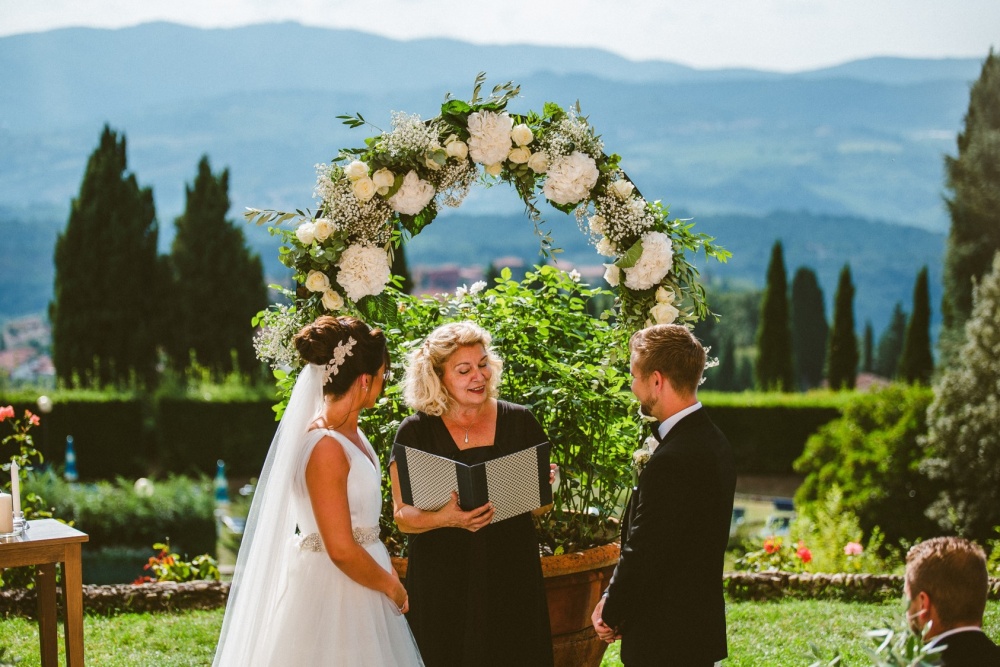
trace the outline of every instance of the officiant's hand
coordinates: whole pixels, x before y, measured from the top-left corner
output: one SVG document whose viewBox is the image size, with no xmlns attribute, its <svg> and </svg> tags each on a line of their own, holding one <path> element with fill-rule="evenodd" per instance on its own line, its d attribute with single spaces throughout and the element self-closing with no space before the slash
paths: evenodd
<svg viewBox="0 0 1000 667">
<path fill-rule="evenodd" d="M 475 532 L 491 523 L 494 513 L 494 506 L 489 503 L 469 511 L 462 510 L 458 503 L 459 499 L 457 492 L 453 491 L 449 502 L 439 510 L 446 526 L 461 528 Z"/>
</svg>

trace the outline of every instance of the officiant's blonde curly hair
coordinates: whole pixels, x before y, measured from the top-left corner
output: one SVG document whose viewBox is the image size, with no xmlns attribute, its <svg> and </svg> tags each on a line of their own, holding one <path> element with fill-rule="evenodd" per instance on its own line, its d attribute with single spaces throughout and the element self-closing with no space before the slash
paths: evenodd
<svg viewBox="0 0 1000 667">
<path fill-rule="evenodd" d="M 470 320 L 442 325 L 433 330 L 420 345 L 409 355 L 402 384 L 404 401 L 411 409 L 435 416 L 439 416 L 448 412 L 452 405 L 452 398 L 441 380 L 444 365 L 455 351 L 466 346 L 482 345 L 487 356 L 487 361 L 492 373 L 487 385 L 487 393 L 490 398 L 497 398 L 503 363 L 491 348 L 492 336 L 484 329 Z"/>
</svg>

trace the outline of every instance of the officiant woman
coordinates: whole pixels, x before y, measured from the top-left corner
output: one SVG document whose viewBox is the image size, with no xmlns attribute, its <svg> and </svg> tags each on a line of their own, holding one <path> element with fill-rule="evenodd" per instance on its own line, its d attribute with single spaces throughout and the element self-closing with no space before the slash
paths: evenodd
<svg viewBox="0 0 1000 667">
<path fill-rule="evenodd" d="M 427 667 L 552 666 L 551 636 L 536 533 L 529 512 L 492 524 L 493 509 L 489 504 L 466 512 L 457 505 L 457 495 L 438 511 L 425 511 L 402 503 L 397 466 L 390 461 L 395 522 L 408 537 L 409 560 L 406 581 L 410 605 L 408 620 Z M 437 327 L 409 357 L 403 384 L 406 404 L 416 412 L 401 423 L 394 442 L 469 465 L 479 463 L 548 441 L 545 433 L 528 408 L 496 398 L 503 361 L 490 349 L 491 335 L 473 322 L 458 322 Z"/>
</svg>

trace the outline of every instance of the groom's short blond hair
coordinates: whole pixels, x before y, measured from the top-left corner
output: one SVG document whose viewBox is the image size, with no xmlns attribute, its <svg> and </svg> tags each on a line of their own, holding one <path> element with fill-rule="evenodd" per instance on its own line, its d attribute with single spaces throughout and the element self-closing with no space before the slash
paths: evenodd
<svg viewBox="0 0 1000 667">
<path fill-rule="evenodd" d="M 677 393 L 686 396 L 694 395 L 701 381 L 706 361 L 706 351 L 702 344 L 686 326 L 673 324 L 659 324 L 639 330 L 630 338 L 630 351 L 636 354 L 636 366 L 643 378 L 658 370 L 668 380 Z"/>
<path fill-rule="evenodd" d="M 906 557 L 905 582 L 907 595 L 912 599 L 924 591 L 936 609 L 944 629 L 966 625 L 981 625 L 984 613 L 989 585 L 985 553 L 979 545 L 966 539 L 955 537 L 936 537 L 912 546 Z"/>
</svg>

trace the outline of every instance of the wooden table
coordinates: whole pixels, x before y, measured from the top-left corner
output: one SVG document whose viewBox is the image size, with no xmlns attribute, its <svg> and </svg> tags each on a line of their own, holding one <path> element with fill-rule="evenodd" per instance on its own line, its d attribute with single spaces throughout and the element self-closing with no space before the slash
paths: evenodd
<svg viewBox="0 0 1000 667">
<path fill-rule="evenodd" d="M 63 600 L 65 611 L 65 646 L 67 667 L 82 667 L 84 663 L 81 544 L 89 539 L 88 535 L 53 519 L 41 519 L 27 522 L 29 527 L 23 536 L 0 541 L 0 568 L 36 565 L 36 582 L 41 660 L 42 667 L 55 667 L 58 663 L 57 608 L 55 566 L 61 562 L 63 567 Z"/>
</svg>

